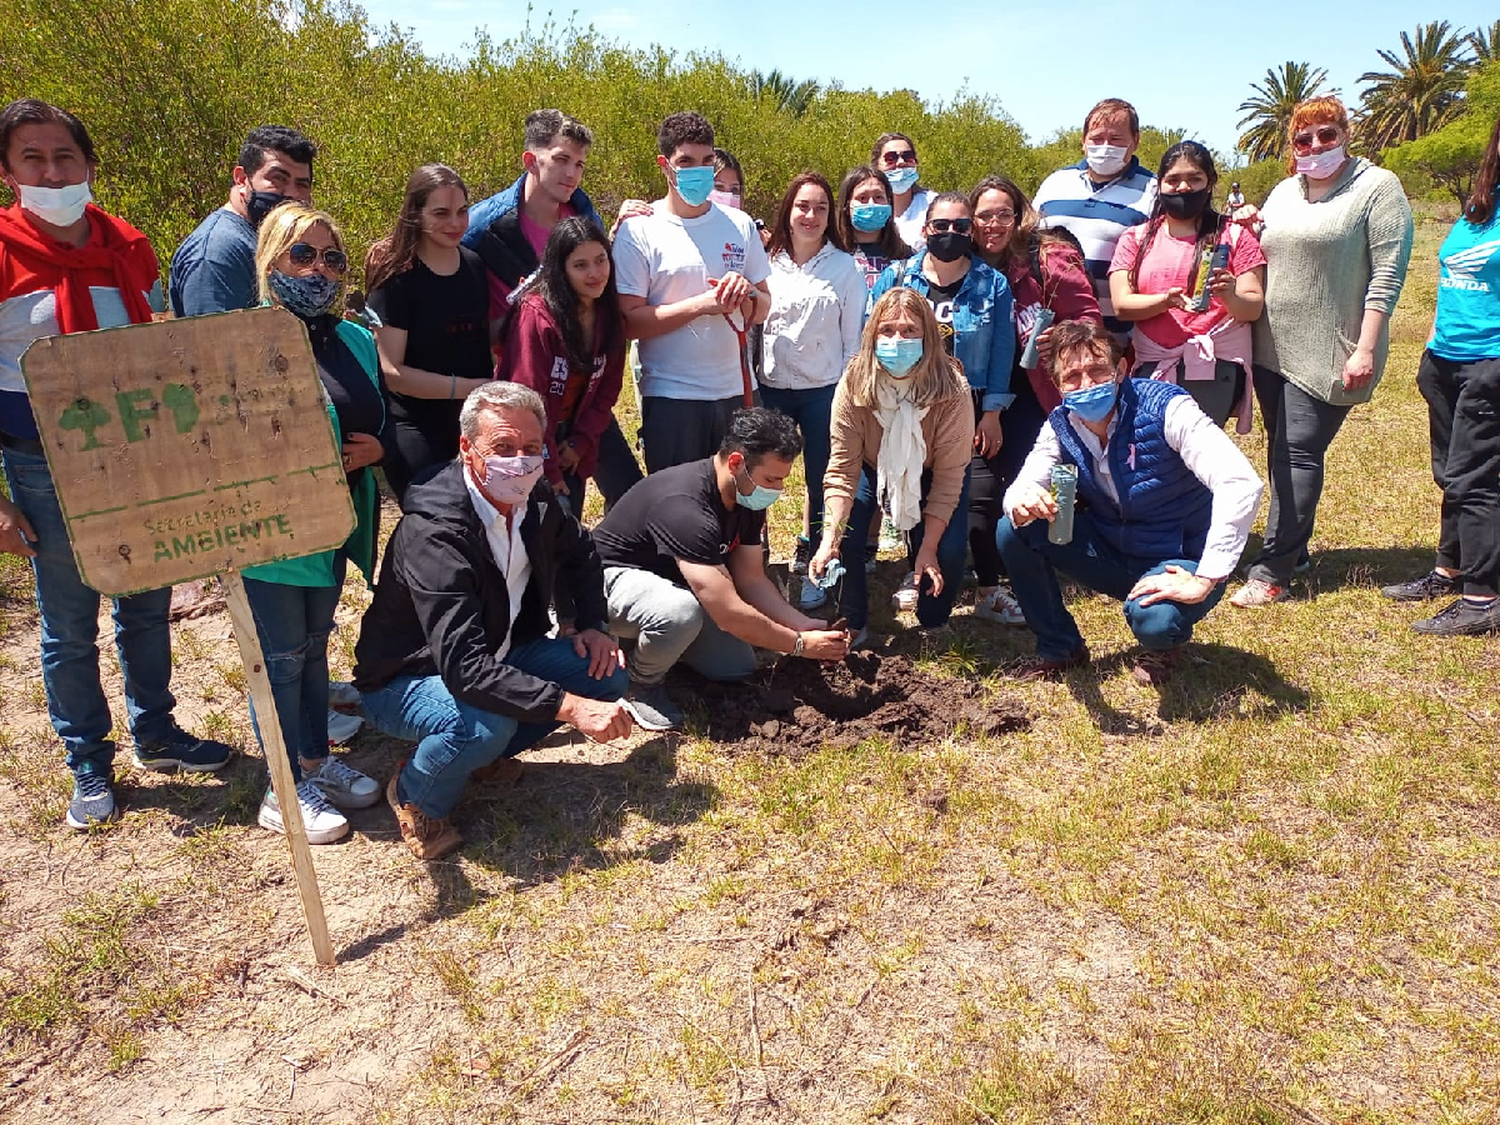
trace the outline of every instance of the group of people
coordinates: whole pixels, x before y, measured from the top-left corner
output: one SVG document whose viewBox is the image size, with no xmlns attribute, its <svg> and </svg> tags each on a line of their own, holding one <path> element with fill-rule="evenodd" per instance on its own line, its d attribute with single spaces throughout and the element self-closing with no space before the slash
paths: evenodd
<svg viewBox="0 0 1500 1125">
<path fill-rule="evenodd" d="M 892 600 L 925 630 L 946 625 L 972 559 L 978 618 L 1031 628 L 1037 649 L 1014 674 L 1049 677 L 1088 660 L 1088 648 L 1063 600 L 1060 575 L 1124 602 L 1142 683 L 1162 683 L 1239 563 L 1264 485 L 1223 427 L 1231 417 L 1246 434 L 1257 402 L 1265 424 L 1271 505 L 1264 543 L 1231 603 L 1250 610 L 1285 599 L 1312 537 L 1326 451 L 1351 407 L 1368 400 L 1385 365 L 1389 324 L 1411 253 L 1412 216 L 1396 177 L 1349 153 L 1348 114 L 1335 97 L 1301 103 L 1290 121 L 1291 172 L 1259 209 L 1238 198 L 1219 213 L 1213 156 L 1192 140 L 1172 145 L 1153 174 L 1136 159 L 1140 122 L 1128 102 L 1102 100 L 1084 121 L 1082 161 L 1047 176 L 1034 198 L 999 174 L 963 193 L 923 187 L 913 139 L 887 132 L 838 184 L 811 170 L 793 178 L 768 224 L 743 211 L 744 171 L 699 113 L 672 113 L 657 132 L 661 198 L 626 201 L 609 233 L 581 184 L 594 136 L 583 123 L 549 108 L 528 116 L 518 180 L 473 206 L 461 176 L 439 163 L 412 172 L 394 229 L 364 257 L 364 293 L 344 292 L 351 260 L 335 218 L 313 207 L 315 144 L 280 125 L 254 129 L 237 158 L 228 197 L 174 252 L 165 295 L 154 253 L 139 232 L 90 202 L 97 157 L 83 124 L 63 109 L 26 99 L 0 110 L 0 163 L 17 203 L 0 213 L 0 439 L 12 500 L 0 500 L 0 548 L 34 559 L 49 710 L 76 782 L 67 820 L 80 829 L 115 816 L 110 715 L 98 682 L 96 596 L 79 581 L 18 367 L 21 351 L 38 336 L 179 316 L 278 304 L 306 323 L 359 520 L 342 549 L 247 570 L 246 583 L 310 840 L 327 843 L 349 831 L 342 810 L 376 803 L 382 786 L 329 753 L 328 639 L 348 564 L 376 574 L 378 466 L 403 513 L 384 548 L 356 649 L 354 684 L 369 722 L 416 745 L 384 788 L 412 853 L 435 859 L 462 843 L 449 815 L 470 782 L 514 780 L 520 754 L 562 723 L 601 741 L 682 724 L 666 675 L 679 662 L 717 681 L 751 676 L 760 649 L 834 662 L 869 642 L 867 569 L 883 525 L 900 533 L 909 572 Z M 1487 428 L 1500 349 L 1490 285 L 1497 132 L 1474 199 L 1444 248 L 1437 325 L 1419 380 L 1432 408 L 1433 468 L 1445 495 L 1437 567 L 1387 595 L 1457 600 L 1418 629 L 1442 634 L 1498 628 L 1500 466 Z M 165 591 L 115 600 L 116 633 L 137 760 L 148 769 L 219 769 L 232 752 L 173 723 Z M 806 486 L 792 585 L 785 593 L 766 576 L 766 515 L 802 457 Z M 637 343 L 641 465 L 614 414 L 628 375 L 629 341 Z M 590 479 L 605 500 L 605 517 L 589 530 L 579 523 Z M 274 792 L 267 789 L 259 823 L 283 830 Z M 810 615 L 835 597 L 836 624 Z"/>
</svg>

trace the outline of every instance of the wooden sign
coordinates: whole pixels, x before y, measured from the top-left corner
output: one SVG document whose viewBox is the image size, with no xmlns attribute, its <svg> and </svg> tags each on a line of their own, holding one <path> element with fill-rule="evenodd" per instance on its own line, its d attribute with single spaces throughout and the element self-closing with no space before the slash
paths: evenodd
<svg viewBox="0 0 1500 1125">
<path fill-rule="evenodd" d="M 313 553 L 343 544 L 355 525 L 354 511 L 306 329 L 291 312 L 265 308 L 39 339 L 22 356 L 23 375 L 84 583 L 112 596 L 164 587 L 265 562 Z"/>
</svg>

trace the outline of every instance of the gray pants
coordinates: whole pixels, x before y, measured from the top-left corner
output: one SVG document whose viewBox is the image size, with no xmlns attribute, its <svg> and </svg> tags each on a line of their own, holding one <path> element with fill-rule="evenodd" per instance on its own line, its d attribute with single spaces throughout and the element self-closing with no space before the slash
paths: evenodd
<svg viewBox="0 0 1500 1125">
<path fill-rule="evenodd" d="M 743 408 L 743 394 L 716 400 L 683 400 L 657 396 L 642 397 L 642 418 L 640 432 L 647 472 L 652 473 L 666 468 L 715 455 L 728 429 L 730 419 L 734 412 Z M 759 405 L 760 398 L 758 390 L 754 400 Z"/>
<path fill-rule="evenodd" d="M 1254 386 L 1268 438 L 1268 467 L 1271 490 L 1265 537 L 1260 552 L 1248 570 L 1248 577 L 1284 587 L 1290 583 L 1295 565 L 1307 550 L 1314 528 L 1316 510 L 1323 489 L 1325 453 L 1352 407 L 1332 404 L 1307 394 L 1273 370 L 1254 366 Z"/>
<path fill-rule="evenodd" d="M 717 682 L 745 679 L 757 668 L 754 650 L 749 644 L 724 632 L 713 622 L 691 591 L 648 571 L 609 566 L 603 571 L 612 632 L 618 637 L 637 641 L 627 665 L 631 682 L 647 685 L 659 684 L 680 659 L 706 678 Z"/>
</svg>

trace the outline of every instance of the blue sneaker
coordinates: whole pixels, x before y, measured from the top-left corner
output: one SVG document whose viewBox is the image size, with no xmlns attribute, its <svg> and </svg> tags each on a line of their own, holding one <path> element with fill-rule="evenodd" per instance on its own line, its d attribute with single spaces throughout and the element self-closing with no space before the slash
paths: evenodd
<svg viewBox="0 0 1500 1125">
<path fill-rule="evenodd" d="M 74 774 L 75 787 L 66 818 L 68 825 L 74 829 L 86 830 L 95 825 L 113 821 L 118 815 L 111 774 L 87 771 Z"/>
<path fill-rule="evenodd" d="M 135 750 L 135 760 L 142 768 L 158 772 L 215 772 L 228 763 L 235 753 L 232 747 L 224 743 L 207 739 L 200 739 L 173 725 L 165 740 L 145 744 L 137 743 Z"/>
</svg>

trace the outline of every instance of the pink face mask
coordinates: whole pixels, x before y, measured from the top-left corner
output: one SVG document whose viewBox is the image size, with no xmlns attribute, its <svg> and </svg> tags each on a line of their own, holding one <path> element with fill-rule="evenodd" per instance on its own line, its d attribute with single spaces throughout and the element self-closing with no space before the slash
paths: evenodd
<svg viewBox="0 0 1500 1125">
<path fill-rule="evenodd" d="M 1342 144 L 1324 152 L 1295 157 L 1296 172 L 1311 179 L 1320 180 L 1326 179 L 1334 175 L 1347 159 L 1346 150 Z"/>
<path fill-rule="evenodd" d="M 486 473 L 485 479 L 481 482 L 486 493 L 494 500 L 504 504 L 524 504 L 543 473 L 544 458 L 539 455 L 520 455 L 511 457 L 493 456 L 484 458 Z"/>
</svg>

